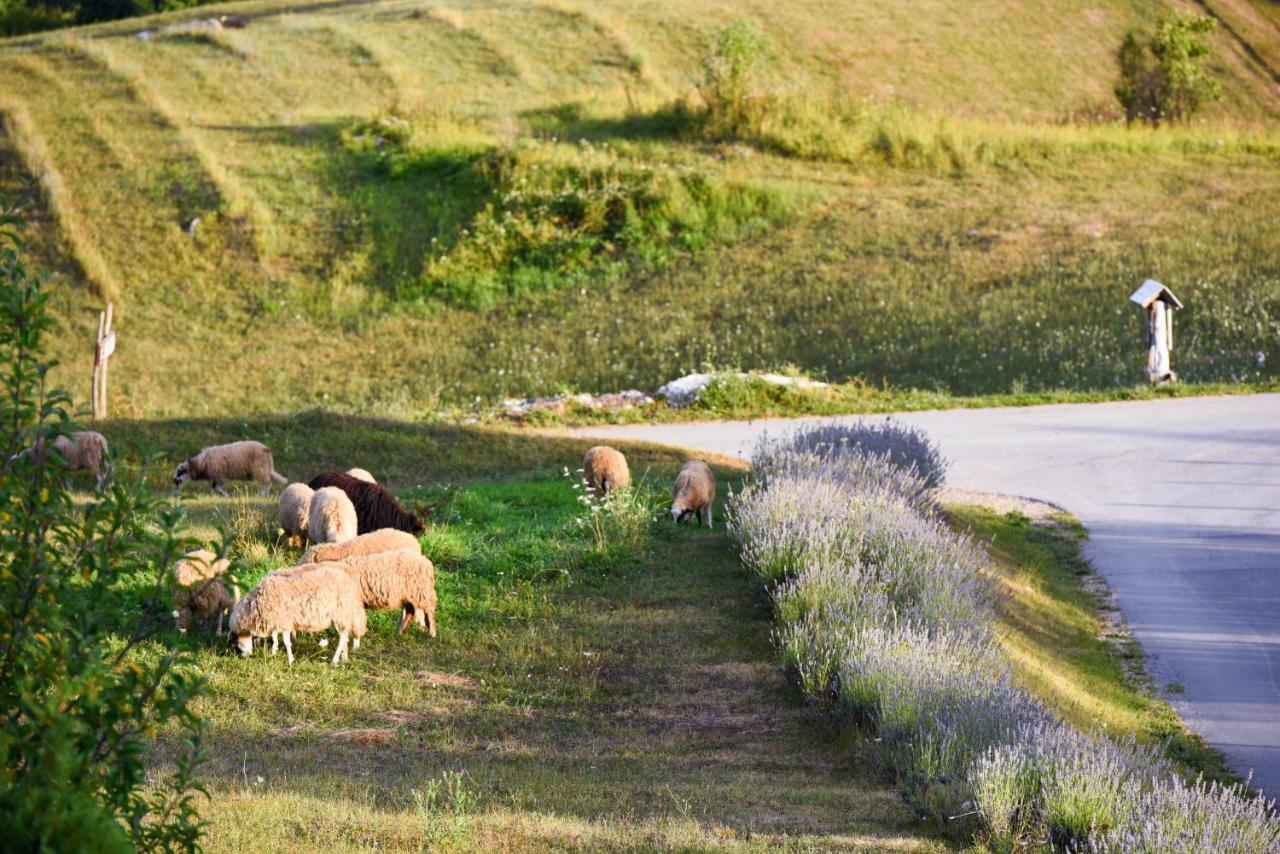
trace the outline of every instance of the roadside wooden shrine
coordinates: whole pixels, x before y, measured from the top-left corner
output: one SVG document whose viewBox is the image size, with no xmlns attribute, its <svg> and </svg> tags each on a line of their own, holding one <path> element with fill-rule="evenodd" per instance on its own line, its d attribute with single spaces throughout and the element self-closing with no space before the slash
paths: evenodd
<svg viewBox="0 0 1280 854">
<path fill-rule="evenodd" d="M 1171 367 L 1171 352 L 1173 344 L 1173 312 L 1183 307 L 1181 301 L 1164 285 L 1153 279 L 1148 279 L 1130 296 L 1130 300 L 1148 311 L 1148 357 L 1146 373 L 1150 382 L 1160 384 L 1175 382 L 1177 378 Z"/>
<path fill-rule="evenodd" d="M 93 417 L 95 421 L 105 419 L 107 414 L 108 365 L 110 356 L 114 353 L 116 342 L 115 334 L 112 328 L 113 316 L 113 304 L 109 303 L 105 311 L 100 312 L 93 367 Z"/>
</svg>

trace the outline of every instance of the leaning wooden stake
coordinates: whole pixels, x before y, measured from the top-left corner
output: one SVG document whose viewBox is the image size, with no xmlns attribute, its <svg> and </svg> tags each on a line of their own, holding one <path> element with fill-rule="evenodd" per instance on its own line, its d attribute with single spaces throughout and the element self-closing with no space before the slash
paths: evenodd
<svg viewBox="0 0 1280 854">
<path fill-rule="evenodd" d="M 108 367 L 109 358 L 115 349 L 115 337 L 112 330 L 113 304 L 109 303 L 105 312 L 100 312 L 97 338 L 94 357 L 93 380 L 93 416 L 95 420 L 105 419 L 107 415 Z"/>
</svg>

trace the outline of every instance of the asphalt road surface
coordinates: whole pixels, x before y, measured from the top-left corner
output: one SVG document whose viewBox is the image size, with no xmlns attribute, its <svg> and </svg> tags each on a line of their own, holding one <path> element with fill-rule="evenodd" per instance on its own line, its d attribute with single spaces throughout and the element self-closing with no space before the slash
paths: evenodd
<svg viewBox="0 0 1280 854">
<path fill-rule="evenodd" d="M 1180 683 L 1186 691 L 1168 697 L 1190 726 L 1226 753 L 1234 768 L 1272 797 L 1280 797 L 1280 394 L 929 412 L 893 416 L 927 431 L 951 462 L 947 486 L 1040 499 L 1074 512 L 1090 533 L 1085 554 L 1109 583 L 1133 632 L 1151 658 L 1150 672 L 1161 688 Z M 591 427 L 577 431 L 579 435 L 646 440 L 748 458 L 761 432 L 786 433 L 800 420 L 755 421 Z"/>
</svg>

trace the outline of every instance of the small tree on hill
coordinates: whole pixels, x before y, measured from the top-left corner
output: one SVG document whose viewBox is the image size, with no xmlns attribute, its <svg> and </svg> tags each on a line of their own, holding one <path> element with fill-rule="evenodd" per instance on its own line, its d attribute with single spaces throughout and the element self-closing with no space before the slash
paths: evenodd
<svg viewBox="0 0 1280 854">
<path fill-rule="evenodd" d="M 706 131 L 713 136 L 744 138 L 760 133 L 767 107 L 760 89 L 764 73 L 769 61 L 768 45 L 760 28 L 753 20 L 741 19 L 717 29 L 702 59 L 702 78 L 698 88 L 707 109 Z"/>
<path fill-rule="evenodd" d="M 1116 54 L 1120 73 L 1114 91 L 1130 122 L 1140 120 L 1154 124 L 1186 120 L 1204 104 L 1221 98 L 1221 85 L 1203 67 L 1213 53 L 1207 37 L 1215 29 L 1215 21 L 1208 17 L 1175 12 L 1163 20 L 1151 36 L 1145 37 L 1133 30 L 1127 33 Z"/>
<path fill-rule="evenodd" d="M 164 624 L 169 612 L 166 567 L 186 545 L 178 535 L 179 513 L 163 511 L 144 485 L 113 483 L 85 505 L 77 506 L 65 484 L 65 463 L 57 453 L 21 453 L 33 443 L 46 443 L 71 429 L 68 394 L 47 388 L 49 363 L 41 360 L 41 339 L 54 326 L 40 281 L 23 266 L 17 219 L 0 208 L 0 467 L 0 735 L 0 847 L 12 851 L 66 851 L 195 850 L 203 828 L 193 805 L 202 724 L 190 707 L 203 683 L 186 671 L 181 655 L 142 642 Z M 148 780 L 143 759 L 163 726 L 176 742 L 176 770 L 166 779 Z M 122 614 L 119 582 L 144 583 L 150 594 L 141 611 Z"/>
</svg>

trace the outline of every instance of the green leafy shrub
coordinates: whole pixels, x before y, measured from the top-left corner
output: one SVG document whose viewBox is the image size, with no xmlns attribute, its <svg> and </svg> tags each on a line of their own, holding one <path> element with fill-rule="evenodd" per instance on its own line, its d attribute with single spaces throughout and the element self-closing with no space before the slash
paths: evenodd
<svg viewBox="0 0 1280 854">
<path fill-rule="evenodd" d="M 709 136 L 720 138 L 750 138 L 760 135 L 769 111 L 769 99 L 762 89 L 762 78 L 769 63 L 769 47 L 758 24 L 751 20 L 740 19 L 717 29 L 712 35 L 709 45 L 702 58 L 702 77 L 698 88 L 707 111 L 704 129 Z"/>
<path fill-rule="evenodd" d="M 1215 30 L 1215 21 L 1209 17 L 1175 12 L 1163 20 L 1152 35 L 1146 37 L 1132 30 L 1126 34 L 1117 53 L 1120 75 L 1113 91 L 1130 122 L 1138 120 L 1154 124 L 1187 120 L 1204 104 L 1221 98 L 1221 85 L 1203 67 L 1212 56 L 1212 49 L 1206 37 Z"/>
<path fill-rule="evenodd" d="M 84 506 L 77 506 L 65 484 L 64 462 L 58 454 L 22 454 L 23 448 L 68 432 L 72 427 L 67 393 L 45 388 L 49 364 L 41 360 L 42 339 L 54 326 L 40 282 L 23 268 L 15 218 L 0 218 L 0 436 L 7 464 L 0 475 L 0 693 L 0 763 L 0 821 L 7 850 L 195 850 L 203 829 L 194 806 L 202 724 L 190 705 L 202 690 L 202 681 L 188 672 L 181 652 L 155 650 L 141 643 L 170 620 L 166 568 L 188 545 L 179 535 L 180 514 L 162 509 L 143 484 L 111 483 Z M 162 726 L 177 734 L 176 769 L 168 778 L 149 780 L 143 757 Z M 151 594 L 122 627 L 114 585 L 124 577 L 145 578 Z"/>
</svg>

